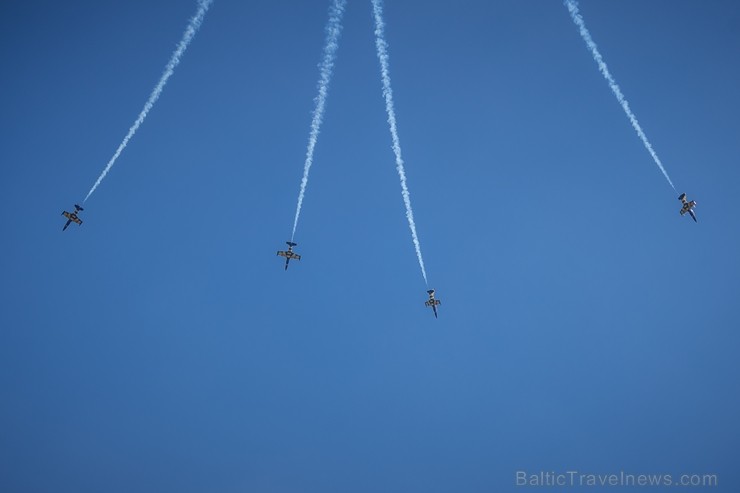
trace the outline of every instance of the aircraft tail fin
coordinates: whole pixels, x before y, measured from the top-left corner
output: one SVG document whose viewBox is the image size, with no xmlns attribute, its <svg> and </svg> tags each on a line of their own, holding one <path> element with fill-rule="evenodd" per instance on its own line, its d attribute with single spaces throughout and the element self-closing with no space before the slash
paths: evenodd
<svg viewBox="0 0 740 493">
<path fill-rule="evenodd" d="M 685 192 L 684 194 L 683 192 L 678 198 L 678 200 L 683 201 L 685 200 L 686 196 Z"/>
<path fill-rule="evenodd" d="M 293 247 L 297 246 L 297 243 L 295 243 L 290 241 L 286 241 L 286 243 L 288 246 Z"/>
</svg>

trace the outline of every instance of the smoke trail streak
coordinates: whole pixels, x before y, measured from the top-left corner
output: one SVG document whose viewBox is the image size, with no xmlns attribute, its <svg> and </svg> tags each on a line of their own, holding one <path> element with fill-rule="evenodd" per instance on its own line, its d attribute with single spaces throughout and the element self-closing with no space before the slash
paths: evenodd
<svg viewBox="0 0 740 493">
<path fill-rule="evenodd" d="M 564 0 L 564 4 L 568 9 L 572 19 L 579 29 L 580 34 L 590 51 L 600 70 L 630 121 L 634 129 L 664 176 L 673 189 L 677 191 L 669 176 L 632 111 L 625 97 L 609 71 L 605 62 L 590 34 L 586 27 L 582 16 L 579 12 L 578 5 L 575 0 Z"/>
<path fill-rule="evenodd" d="M 385 27 L 383 16 L 382 0 L 372 0 L 373 11 L 375 23 L 375 33 L 377 54 L 381 67 L 381 74 L 383 86 L 383 95 L 385 100 L 387 117 L 392 138 L 392 146 L 396 160 L 396 168 L 399 175 L 403 199 L 406 210 L 406 214 L 420 268 L 425 281 L 428 285 L 427 277 L 418 237 L 411 204 L 409 191 L 407 187 L 405 171 L 397 129 L 397 125 L 389 72 L 389 57 L 384 32 Z"/>
<path fill-rule="evenodd" d="M 153 90 L 136 120 L 97 180 L 88 193 L 83 202 L 87 200 L 97 188 L 106 176 L 130 140 L 136 132 L 147 116 L 149 112 L 160 96 L 165 85 L 179 63 L 182 56 L 200 27 L 209 7 L 214 0 L 198 0 L 198 9 L 194 17 L 190 19 L 189 23 L 175 51 L 172 55 L 159 81 Z"/>
<path fill-rule="evenodd" d="M 291 238 L 291 243 L 294 238 L 306 190 L 310 169 L 312 165 L 314 152 L 324 115 L 328 91 L 338 47 L 338 42 L 342 28 L 342 18 L 347 0 L 334 0 L 329 12 L 329 18 L 326 28 L 326 38 L 322 60 L 319 66 L 320 70 L 320 76 L 318 84 L 318 95 L 315 100 L 315 106 L 311 123 L 311 127 L 304 165 L 304 172 L 301 182 Z"/>
</svg>

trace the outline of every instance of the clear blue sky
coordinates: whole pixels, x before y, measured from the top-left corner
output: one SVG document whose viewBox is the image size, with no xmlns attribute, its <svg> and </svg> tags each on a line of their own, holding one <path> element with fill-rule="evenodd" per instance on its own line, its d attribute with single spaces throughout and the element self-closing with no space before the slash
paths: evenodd
<svg viewBox="0 0 740 493">
<path fill-rule="evenodd" d="M 329 1 L 216 1 L 164 93 L 107 178 L 85 206 L 83 226 L 62 231 L 62 212 L 83 198 L 137 116 L 196 7 L 195 1 L 5 1 L 0 8 L 0 204 L 6 215 L 0 243 L 0 484 L 2 492 L 513 492 L 516 472 L 575 470 L 594 473 L 717 473 L 723 493 L 740 489 L 737 455 L 740 407 L 740 235 L 738 205 L 740 138 L 740 9 L 735 1 L 582 1 L 581 11 L 610 68 L 677 187 L 698 201 L 698 224 L 678 214 L 680 203 L 630 126 L 560 1 L 405 1 L 386 4 L 387 36 L 401 143 L 430 285 L 443 301 L 438 321 L 423 304 L 426 294 L 406 224 L 381 92 L 369 0 L 349 1 L 327 108 L 296 239 L 303 258 L 286 272 L 275 252 L 289 239 L 306 146 Z"/>
</svg>

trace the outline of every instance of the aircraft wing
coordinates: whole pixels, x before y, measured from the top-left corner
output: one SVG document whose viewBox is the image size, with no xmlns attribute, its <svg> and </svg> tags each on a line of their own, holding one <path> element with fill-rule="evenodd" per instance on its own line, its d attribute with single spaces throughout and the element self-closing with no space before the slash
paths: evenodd
<svg viewBox="0 0 740 493">
<path fill-rule="evenodd" d="M 68 218 L 69 220 L 74 222 L 78 224 L 82 224 L 82 221 L 76 216 L 72 213 L 63 210 L 62 215 Z"/>
<path fill-rule="evenodd" d="M 301 259 L 301 255 L 293 253 L 292 254 L 291 258 L 296 260 L 300 260 Z"/>
<path fill-rule="evenodd" d="M 284 251 L 277 251 L 277 255 L 279 256 L 288 257 L 288 252 Z"/>
</svg>

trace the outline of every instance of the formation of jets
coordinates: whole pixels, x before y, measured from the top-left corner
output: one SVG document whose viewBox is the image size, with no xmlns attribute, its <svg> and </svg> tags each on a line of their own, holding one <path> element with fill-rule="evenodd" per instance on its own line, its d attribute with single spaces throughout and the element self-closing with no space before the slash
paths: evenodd
<svg viewBox="0 0 740 493">
<path fill-rule="evenodd" d="M 285 257 L 285 270 L 287 271 L 290 260 L 301 260 L 301 255 L 293 251 L 297 244 L 287 240 L 288 249 L 283 251 L 277 251 L 277 256 Z M 682 207 L 679 214 L 682 216 L 688 213 L 696 223 L 698 222 L 694 211 L 697 202 L 693 200 L 688 201 L 684 192 L 678 198 L 682 203 Z M 84 210 L 80 205 L 76 204 L 74 212 L 63 211 L 62 215 L 68 219 L 63 228 L 63 232 L 73 222 L 79 225 L 83 222 L 79 217 L 78 213 Z M 432 308 L 435 318 L 438 318 L 437 306 L 441 305 L 441 301 L 435 298 L 435 290 L 431 289 L 427 291 L 429 298 L 424 305 Z"/>
<path fill-rule="evenodd" d="M 82 220 L 78 216 L 78 212 L 85 210 L 79 205 L 75 204 L 75 211 L 71 212 L 63 211 L 62 214 L 64 216 L 68 219 L 66 223 L 63 228 L 63 231 L 66 230 L 70 223 L 74 222 L 79 225 L 82 225 Z"/>
<path fill-rule="evenodd" d="M 301 256 L 293 251 L 293 247 L 298 246 L 295 242 L 285 241 L 288 246 L 288 250 L 282 251 L 277 251 L 277 256 L 285 257 L 285 270 L 287 271 L 289 263 L 291 259 L 300 260 Z M 427 291 L 429 295 L 429 300 L 424 303 L 427 307 L 432 306 L 435 318 L 438 318 L 437 306 L 441 304 L 441 300 L 435 299 L 435 290 L 432 289 Z"/>
<path fill-rule="evenodd" d="M 680 211 L 681 216 L 688 212 L 695 222 L 698 222 L 695 214 L 693 209 L 696 205 L 696 201 L 687 201 L 685 193 L 682 193 L 678 198 L 682 203 L 682 207 Z"/>
</svg>

